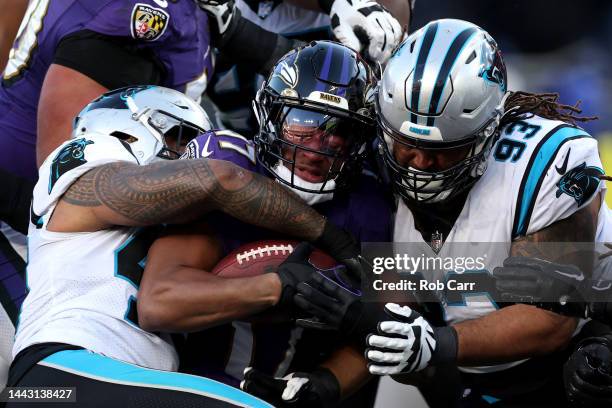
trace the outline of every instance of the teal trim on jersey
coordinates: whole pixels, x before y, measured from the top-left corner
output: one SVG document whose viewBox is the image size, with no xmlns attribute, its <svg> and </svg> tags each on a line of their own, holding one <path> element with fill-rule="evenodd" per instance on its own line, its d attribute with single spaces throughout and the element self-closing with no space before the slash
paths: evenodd
<svg viewBox="0 0 612 408">
<path fill-rule="evenodd" d="M 547 170 L 558 151 L 565 142 L 578 137 L 592 137 L 582 129 L 580 129 L 568 126 L 557 129 L 551 136 L 546 136 L 546 140 L 533 150 L 532 157 L 536 159 L 528 167 L 524 173 L 528 176 L 523 181 L 524 188 L 520 193 L 520 197 L 519 207 L 514 210 L 519 214 L 518 221 L 512 234 L 512 237 L 526 235 L 531 213 L 535 204 L 541 183 L 541 179 L 545 177 Z"/>
<path fill-rule="evenodd" d="M 118 257 L 120 252 L 128 246 L 136 237 L 140 232 L 142 228 L 138 228 L 135 232 L 131 234 L 121 246 L 114 251 L 114 276 L 118 278 L 122 279 L 130 283 L 135 289 L 139 289 L 139 286 L 125 275 L 118 273 L 118 268 L 119 262 Z"/>
<path fill-rule="evenodd" d="M 238 389 L 210 379 L 187 374 L 150 369 L 127 363 L 86 350 L 64 350 L 51 355 L 42 360 L 39 364 L 97 380 L 112 383 L 181 391 L 190 393 L 204 395 L 208 397 L 246 407 L 263 408 L 273 408 L 273 406 L 261 400 Z"/>
<path fill-rule="evenodd" d="M 494 404 L 502 400 L 498 398 L 497 398 L 487 395 L 482 395 L 481 398 L 489 404 Z"/>
</svg>

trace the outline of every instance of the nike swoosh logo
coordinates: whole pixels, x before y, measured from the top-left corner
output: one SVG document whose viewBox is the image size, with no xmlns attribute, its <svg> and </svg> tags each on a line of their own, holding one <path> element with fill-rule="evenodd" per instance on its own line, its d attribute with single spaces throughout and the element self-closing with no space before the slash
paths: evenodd
<svg viewBox="0 0 612 408">
<path fill-rule="evenodd" d="M 201 158 L 202 157 L 207 158 L 215 152 L 211 151 L 208 149 L 211 137 L 210 134 L 202 150 Z"/>
<path fill-rule="evenodd" d="M 167 8 L 168 4 L 167 0 L 153 0 L 156 4 L 163 8 Z"/>
<path fill-rule="evenodd" d="M 577 281 L 580 282 L 584 280 L 584 276 L 582 275 L 576 276 L 578 275 L 565 273 L 558 270 L 555 270 L 555 273 L 559 275 L 565 276 Z"/>
<path fill-rule="evenodd" d="M 568 161 L 571 152 L 571 148 L 570 148 L 565 158 L 563 165 L 560 167 L 555 166 L 556 171 L 561 175 L 564 175 L 567 169 Z"/>
</svg>

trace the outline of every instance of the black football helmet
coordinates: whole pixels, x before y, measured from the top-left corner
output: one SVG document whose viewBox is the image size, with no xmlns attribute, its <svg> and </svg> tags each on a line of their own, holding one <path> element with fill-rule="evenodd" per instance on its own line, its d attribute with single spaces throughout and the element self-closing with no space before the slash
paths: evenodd
<svg viewBox="0 0 612 408">
<path fill-rule="evenodd" d="M 355 51 L 341 44 L 329 41 L 317 41 L 291 51 L 279 60 L 257 94 L 254 107 L 260 126 L 259 132 L 255 137 L 258 159 L 277 179 L 295 189 L 308 193 L 328 194 L 350 185 L 355 175 L 361 171 L 361 165 L 376 134 L 373 104 L 375 81 L 371 70 L 367 64 Z M 313 167 L 309 164 L 324 163 Z"/>
</svg>

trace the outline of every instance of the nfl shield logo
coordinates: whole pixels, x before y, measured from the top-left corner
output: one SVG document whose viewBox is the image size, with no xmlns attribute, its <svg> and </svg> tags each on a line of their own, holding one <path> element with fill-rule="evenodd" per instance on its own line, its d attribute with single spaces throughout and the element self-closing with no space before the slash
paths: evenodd
<svg viewBox="0 0 612 408">
<path fill-rule="evenodd" d="M 169 15 L 166 11 L 143 4 L 135 4 L 132 14 L 131 23 L 131 33 L 133 38 L 149 41 L 154 41 L 161 37 L 165 31 L 169 20 Z"/>
<path fill-rule="evenodd" d="M 436 232 L 432 234 L 431 241 L 431 245 L 430 245 L 433 251 L 437 254 L 438 254 L 441 249 L 443 245 L 443 235 L 438 231 L 436 231 Z"/>
</svg>

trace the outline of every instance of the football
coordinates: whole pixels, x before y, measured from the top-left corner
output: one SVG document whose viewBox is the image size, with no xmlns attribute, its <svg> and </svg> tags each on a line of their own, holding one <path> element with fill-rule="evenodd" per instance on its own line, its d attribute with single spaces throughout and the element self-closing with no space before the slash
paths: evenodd
<svg viewBox="0 0 612 408">
<path fill-rule="evenodd" d="M 234 250 L 220 261 L 212 271 L 213 274 L 227 278 L 246 277 L 259 275 L 265 273 L 274 272 L 279 265 L 292 253 L 294 249 L 299 243 L 298 241 L 284 240 L 266 240 L 262 241 L 257 241 L 245 244 Z M 321 251 L 315 248 L 311 254 L 309 260 L 312 265 L 322 270 L 334 268 L 338 264 L 332 257 Z"/>
</svg>

